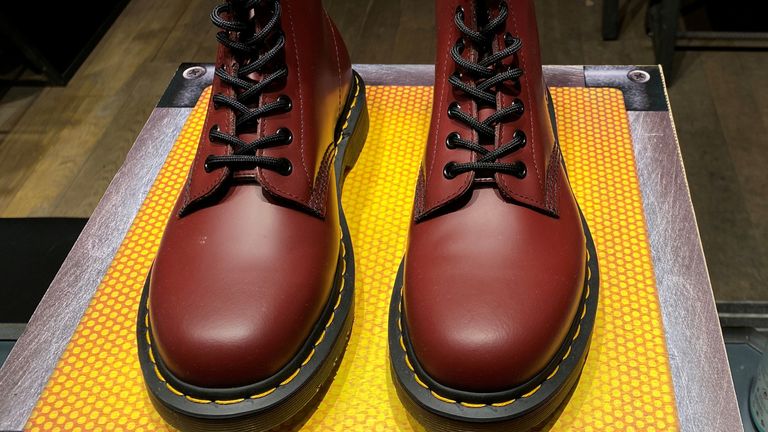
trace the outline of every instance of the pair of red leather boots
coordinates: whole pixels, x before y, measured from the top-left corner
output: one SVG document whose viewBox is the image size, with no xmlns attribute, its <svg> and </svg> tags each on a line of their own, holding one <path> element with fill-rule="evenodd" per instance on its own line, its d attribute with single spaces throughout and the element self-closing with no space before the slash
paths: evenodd
<svg viewBox="0 0 768 432">
<path fill-rule="evenodd" d="M 211 102 L 195 159 L 171 217 L 142 296 L 137 329 L 140 361 L 150 398 L 170 424 L 188 430 L 267 430 L 284 423 L 302 411 L 333 375 L 351 332 L 354 303 L 354 261 L 352 245 L 340 200 L 345 173 L 355 164 L 368 132 L 364 82 L 353 70 L 343 41 L 318 0 L 232 0 L 213 9 L 212 22 L 221 28 Z M 543 81 L 533 0 L 442 0 L 437 2 L 438 43 L 432 124 L 419 177 L 407 250 L 394 287 L 390 315 L 390 356 L 394 380 L 403 403 L 426 426 L 440 430 L 536 428 L 549 422 L 575 385 L 586 357 L 597 305 L 597 292 L 586 283 L 597 273 L 594 248 L 568 182 L 557 140 L 551 101 Z"/>
</svg>

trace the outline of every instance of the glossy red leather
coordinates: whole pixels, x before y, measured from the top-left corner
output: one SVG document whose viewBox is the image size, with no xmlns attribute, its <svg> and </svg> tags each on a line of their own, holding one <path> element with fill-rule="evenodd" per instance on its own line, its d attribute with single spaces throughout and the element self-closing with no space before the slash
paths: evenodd
<svg viewBox="0 0 768 432">
<path fill-rule="evenodd" d="M 267 155 L 289 158 L 294 170 L 287 176 L 260 169 L 232 173 L 223 168 L 206 173 L 202 165 L 208 154 L 223 154 L 232 151 L 227 145 L 209 143 L 206 131 L 216 123 L 224 132 L 231 132 L 234 118 L 229 109 L 216 108 L 211 104 L 195 162 L 169 220 L 151 274 L 148 301 L 153 341 L 163 362 L 176 377 L 192 385 L 209 388 L 229 388 L 253 384 L 271 376 L 287 364 L 305 342 L 329 298 L 339 254 L 340 232 L 336 189 L 332 172 L 334 129 L 351 84 L 351 69 L 346 49 L 318 0 L 282 0 L 281 26 L 286 38 L 285 57 L 289 73 L 286 84 L 262 96 L 263 103 L 286 93 L 293 101 L 292 111 L 260 120 L 257 135 L 270 134 L 282 126 L 292 129 L 293 143 L 263 151 Z M 219 46 L 218 63 L 238 67 L 227 49 Z M 233 91 L 215 77 L 213 92 Z M 247 141 L 255 139 L 254 135 L 240 137 Z M 216 193 L 215 199 L 204 199 Z"/>
<path fill-rule="evenodd" d="M 447 117 L 447 105 L 457 98 L 465 113 L 477 106 L 452 90 L 446 76 L 456 67 L 448 52 L 459 36 L 455 31 L 454 16 L 457 7 L 464 7 L 467 19 L 476 13 L 476 2 L 455 0 L 437 2 L 438 48 L 434 110 L 422 175 L 417 193 L 405 261 L 404 305 L 408 334 L 419 363 L 432 378 L 444 385 L 463 391 L 490 392 L 506 390 L 525 383 L 546 367 L 561 345 L 574 319 L 582 294 L 585 258 L 585 241 L 577 205 L 560 160 L 548 114 L 532 0 L 507 0 L 510 14 L 496 39 L 497 49 L 506 32 L 522 39 L 523 48 L 512 60 L 524 70 L 519 87 L 507 86 L 499 97 L 501 107 L 518 98 L 523 101 L 526 110 L 520 119 L 497 126 L 496 147 L 508 142 L 516 129 L 522 129 L 527 137 L 526 147 L 504 158 L 503 162 L 525 161 L 528 173 L 524 179 L 498 173 L 494 182 L 475 183 L 471 172 L 449 179 L 443 176 L 443 165 L 449 161 L 466 161 L 472 153 L 464 149 L 449 149 L 445 143 L 447 135 L 463 125 Z"/>
</svg>

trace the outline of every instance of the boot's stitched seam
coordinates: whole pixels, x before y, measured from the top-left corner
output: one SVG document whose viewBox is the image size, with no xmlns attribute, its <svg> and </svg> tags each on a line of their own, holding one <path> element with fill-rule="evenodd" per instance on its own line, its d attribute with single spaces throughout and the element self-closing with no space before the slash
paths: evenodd
<svg viewBox="0 0 768 432">
<path fill-rule="evenodd" d="M 291 36 L 295 51 L 297 78 L 297 83 L 299 99 L 299 108 L 302 113 L 299 115 L 300 127 L 301 145 L 299 150 L 300 157 L 308 183 L 312 185 L 312 177 L 310 174 L 308 166 L 305 160 L 305 148 L 304 144 L 305 140 L 305 127 L 303 113 L 304 103 L 303 92 L 302 93 L 303 82 L 301 78 L 301 69 L 299 57 L 299 45 L 297 41 L 291 5 L 286 3 L 288 19 L 290 26 Z"/>
<path fill-rule="evenodd" d="M 308 356 L 294 372 L 277 386 L 261 393 L 249 396 L 248 399 L 260 399 L 272 393 L 280 387 L 289 383 L 294 380 L 301 370 L 313 357 L 315 353 L 315 349 L 324 339 L 329 326 L 332 324 L 335 318 L 335 314 L 341 302 L 341 297 L 345 287 L 346 263 L 346 248 L 342 240 L 341 244 L 343 249 L 342 257 L 343 268 L 341 278 L 341 284 L 333 310 L 327 322 L 323 331 L 318 338 Z M 147 311 L 144 318 L 145 328 L 145 336 L 148 347 L 148 356 L 153 365 L 154 371 L 157 378 L 164 383 L 167 389 L 172 393 L 178 396 L 183 397 L 191 402 L 201 404 L 206 404 L 213 403 L 219 405 L 229 405 L 243 402 L 247 398 L 242 398 L 226 400 L 210 400 L 197 398 L 187 395 L 175 388 L 164 378 L 157 365 L 153 351 L 150 333 L 149 312 L 149 306 L 147 306 Z"/>
<path fill-rule="evenodd" d="M 324 157 L 318 177 L 319 190 L 317 187 L 314 189 L 309 202 L 310 207 L 318 209 L 324 216 L 327 206 L 323 203 L 327 203 L 327 191 L 329 180 L 328 175 L 331 166 L 338 150 L 338 146 L 342 143 L 344 136 L 343 132 L 349 128 L 349 121 L 352 113 L 357 104 L 358 98 L 360 93 L 361 87 L 359 79 L 355 75 L 355 93 L 351 104 L 348 110 L 338 138 L 335 142 L 328 146 L 326 152 L 330 157 Z"/>
<path fill-rule="evenodd" d="M 497 403 L 493 403 L 489 404 L 464 402 L 451 399 L 441 395 L 430 388 L 418 375 L 409 359 L 409 355 L 404 342 L 402 328 L 402 304 L 404 285 L 401 288 L 401 300 L 398 305 L 398 309 L 399 315 L 397 323 L 400 334 L 399 339 L 399 344 L 404 354 L 405 361 L 406 365 L 413 375 L 414 379 L 418 385 L 428 390 L 432 397 L 442 402 L 450 404 L 459 404 L 468 408 L 482 408 L 490 406 L 497 407 L 503 407 L 512 404 L 518 400 L 514 399 Z M 579 319 L 579 323 L 575 332 L 570 342 L 568 349 L 560 361 L 560 364 L 569 357 L 572 351 L 573 343 L 581 333 L 581 322 L 586 315 L 587 309 L 587 300 L 590 295 L 590 285 L 592 274 L 589 265 L 586 266 L 587 279 L 584 297 L 584 304 Z M 522 395 L 520 398 L 527 398 L 532 396 L 540 390 L 542 385 L 554 377 L 560 371 L 560 365 L 558 364 L 549 376 L 536 387 L 527 393 Z M 587 249 L 587 264 L 590 262 L 590 253 Z"/>
<path fill-rule="evenodd" d="M 337 145 L 340 144 L 343 139 L 343 132 L 349 125 L 349 119 L 353 110 L 358 102 L 357 97 L 360 91 L 360 83 L 359 79 L 355 76 L 355 83 L 357 87 L 355 96 L 353 101 L 347 113 L 345 123 L 342 129 L 342 132 L 336 142 Z M 301 197 L 300 197 L 282 189 L 271 183 L 265 182 L 269 185 L 268 188 L 272 188 L 276 191 L 282 194 L 285 194 L 303 202 Z M 266 178 L 262 176 L 258 179 Z M 310 200 L 313 198 L 310 194 Z M 305 205 L 311 206 L 309 203 Z M 318 210 L 313 208 L 316 212 Z"/>
</svg>

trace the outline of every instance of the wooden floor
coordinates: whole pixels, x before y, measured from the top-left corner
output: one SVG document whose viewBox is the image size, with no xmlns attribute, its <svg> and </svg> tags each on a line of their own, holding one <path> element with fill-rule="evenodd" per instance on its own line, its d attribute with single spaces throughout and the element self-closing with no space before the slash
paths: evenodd
<svg viewBox="0 0 768 432">
<path fill-rule="evenodd" d="M 216 49 L 215 32 L 207 17 L 216 0 L 132 0 L 69 84 L 62 88 L 11 88 L 0 101 L 0 217 L 43 216 L 89 216 L 180 62 L 211 62 Z M 720 299 L 768 299 L 768 85 L 766 79 L 768 52 L 679 51 L 678 79 L 671 86 L 670 93 L 689 181 L 716 295 Z M 432 63 L 434 58 L 434 3 L 427 0 L 328 0 L 324 1 L 347 41 L 355 63 Z M 644 34 L 644 0 L 625 0 L 623 29 L 619 42 L 603 42 L 600 37 L 600 0 L 537 0 L 544 63 L 553 64 L 653 64 L 650 41 Z"/>
</svg>

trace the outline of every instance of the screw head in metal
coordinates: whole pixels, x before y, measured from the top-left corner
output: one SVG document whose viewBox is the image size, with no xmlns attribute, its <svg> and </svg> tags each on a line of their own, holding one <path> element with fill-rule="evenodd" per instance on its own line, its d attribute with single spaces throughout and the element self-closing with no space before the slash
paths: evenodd
<svg viewBox="0 0 768 432">
<path fill-rule="evenodd" d="M 185 79 L 196 79 L 201 77 L 205 75 L 206 71 L 205 67 L 198 66 L 194 66 L 186 69 L 182 74 Z"/>
<path fill-rule="evenodd" d="M 628 79 L 636 83 L 645 83 L 649 81 L 651 77 L 649 73 L 643 70 L 636 69 L 629 72 L 628 75 Z"/>
</svg>

